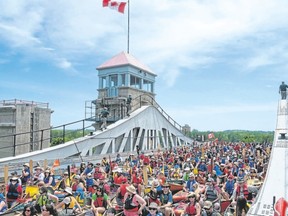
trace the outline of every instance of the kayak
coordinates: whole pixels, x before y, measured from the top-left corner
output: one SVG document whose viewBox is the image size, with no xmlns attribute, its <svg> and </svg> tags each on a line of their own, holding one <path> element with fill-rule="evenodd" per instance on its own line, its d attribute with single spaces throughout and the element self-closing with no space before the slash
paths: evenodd
<svg viewBox="0 0 288 216">
<path fill-rule="evenodd" d="M 179 191 L 172 196 L 173 202 L 173 203 L 177 203 L 181 201 L 183 201 L 187 199 L 188 192 L 182 190 L 180 191 Z"/>
</svg>

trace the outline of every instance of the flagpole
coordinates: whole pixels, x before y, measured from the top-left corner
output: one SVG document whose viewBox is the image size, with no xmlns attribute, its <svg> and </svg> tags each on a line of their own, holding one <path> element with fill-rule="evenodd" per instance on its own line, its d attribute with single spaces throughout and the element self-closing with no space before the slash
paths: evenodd
<svg viewBox="0 0 288 216">
<path fill-rule="evenodd" d="M 127 45 L 127 53 L 129 53 L 129 46 L 130 32 L 130 1 L 128 0 L 127 5 L 128 3 L 128 29 L 126 30 L 128 30 Z"/>
</svg>

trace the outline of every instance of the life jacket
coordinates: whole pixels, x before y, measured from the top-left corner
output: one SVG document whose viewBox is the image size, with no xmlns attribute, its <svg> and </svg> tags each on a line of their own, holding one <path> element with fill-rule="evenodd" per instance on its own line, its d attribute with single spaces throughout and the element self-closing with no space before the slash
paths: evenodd
<svg viewBox="0 0 288 216">
<path fill-rule="evenodd" d="M 38 205 L 42 207 L 43 206 L 47 204 L 48 204 L 49 200 L 47 195 L 40 195 L 38 200 L 37 203 Z"/>
<path fill-rule="evenodd" d="M 225 187 L 225 191 L 229 194 L 231 194 L 233 192 L 234 188 L 234 184 L 235 184 L 234 180 L 232 181 L 228 180 L 226 183 Z"/>
<path fill-rule="evenodd" d="M 45 184 L 49 183 L 49 178 L 52 177 L 53 179 L 51 185 L 51 186 L 55 186 L 56 184 L 55 180 L 54 175 L 49 175 L 48 177 L 44 177 L 43 181 L 44 181 Z"/>
<path fill-rule="evenodd" d="M 28 175 L 27 176 L 23 176 L 23 182 L 26 183 L 31 177 L 30 169 L 29 168 L 25 168 L 24 172 L 26 172 L 24 173 L 28 172 Z"/>
<path fill-rule="evenodd" d="M 19 192 L 17 190 L 19 184 L 17 182 L 14 186 L 14 184 L 10 184 L 9 187 L 7 194 L 7 198 L 12 199 L 17 199 L 19 195 Z"/>
<path fill-rule="evenodd" d="M 93 178 L 87 178 L 86 181 L 87 190 L 89 187 L 92 187 L 94 182 L 93 183 Z"/>
<path fill-rule="evenodd" d="M 100 171 L 97 171 L 95 170 L 95 172 L 94 172 L 94 179 L 100 179 L 100 177 L 102 177 L 102 173 Z M 96 168 L 95 168 L 96 169 Z"/>
<path fill-rule="evenodd" d="M 196 208 L 194 204 L 189 204 L 186 208 L 186 214 L 190 215 L 188 216 L 192 215 L 196 215 Z"/>
<path fill-rule="evenodd" d="M 73 183 L 71 189 L 72 187 L 72 191 L 76 191 L 78 186 L 78 183 L 74 183 L 76 182 Z"/>
<path fill-rule="evenodd" d="M 104 193 L 108 194 L 108 196 L 111 192 L 111 189 L 109 185 L 110 184 L 104 183 L 103 185 Z"/>
<path fill-rule="evenodd" d="M 249 194 L 248 187 L 246 184 L 244 185 L 243 186 L 243 191 L 242 192 L 245 198 L 248 199 Z M 236 193 L 237 197 L 240 196 L 241 189 L 242 188 L 238 185 L 236 189 Z"/>
<path fill-rule="evenodd" d="M 170 192 L 167 194 L 162 193 L 160 196 L 160 201 L 162 205 L 167 204 L 169 200 L 169 196 Z"/>
<path fill-rule="evenodd" d="M 93 203 L 95 207 L 104 207 L 106 210 L 107 205 L 107 201 L 103 199 L 105 198 L 102 196 L 101 197 L 97 196 L 96 195 L 96 199 Z"/>
<path fill-rule="evenodd" d="M 135 195 L 134 193 L 132 196 L 128 196 L 125 201 L 124 204 L 124 209 L 127 210 L 134 212 L 134 211 L 138 211 L 138 206 L 133 199 Z"/>
<path fill-rule="evenodd" d="M 125 193 L 127 192 L 126 187 L 130 185 L 128 184 L 121 184 L 120 187 L 120 193 L 118 194 L 118 198 L 120 198 L 120 199 L 124 198 Z"/>
</svg>

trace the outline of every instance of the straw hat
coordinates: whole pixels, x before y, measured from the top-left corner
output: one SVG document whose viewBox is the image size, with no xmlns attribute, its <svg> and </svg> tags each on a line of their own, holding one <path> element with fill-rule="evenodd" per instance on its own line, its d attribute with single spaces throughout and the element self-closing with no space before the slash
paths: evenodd
<svg viewBox="0 0 288 216">
<path fill-rule="evenodd" d="M 38 170 L 44 171 L 42 170 L 44 169 L 39 166 L 38 165 L 35 169 L 35 171 Z"/>
<path fill-rule="evenodd" d="M 130 185 L 126 187 L 126 190 L 131 193 L 134 194 L 136 194 L 136 190 L 134 186 L 132 185 Z"/>
<path fill-rule="evenodd" d="M 63 190 L 66 192 L 72 195 L 72 188 L 71 187 L 67 187 Z"/>
<path fill-rule="evenodd" d="M 162 185 L 164 187 L 170 187 L 169 182 L 168 184 L 167 182 Z"/>
<path fill-rule="evenodd" d="M 188 194 L 187 198 L 194 197 L 196 197 L 196 194 L 193 192 L 192 192 Z"/>
<path fill-rule="evenodd" d="M 23 166 L 25 166 L 30 167 L 29 163 L 24 163 Z"/>
<path fill-rule="evenodd" d="M 14 176 L 10 179 L 10 183 L 12 181 L 17 181 L 18 183 L 18 178 L 15 176 Z"/>
<path fill-rule="evenodd" d="M 205 201 L 204 204 L 203 208 L 206 209 L 210 209 L 213 205 L 211 201 Z"/>
<path fill-rule="evenodd" d="M 151 202 L 149 206 L 147 207 L 150 208 L 158 209 L 158 204 L 154 202 Z"/>
</svg>

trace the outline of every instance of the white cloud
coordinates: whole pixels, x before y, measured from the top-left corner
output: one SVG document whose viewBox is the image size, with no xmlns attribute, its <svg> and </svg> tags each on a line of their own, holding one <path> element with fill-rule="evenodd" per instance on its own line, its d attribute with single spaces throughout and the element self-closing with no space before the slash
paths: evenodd
<svg viewBox="0 0 288 216">
<path fill-rule="evenodd" d="M 71 62 L 70 62 L 65 59 L 61 59 L 58 61 L 60 61 L 58 65 L 59 65 L 60 68 L 67 69 L 71 68 L 72 65 Z"/>
</svg>

